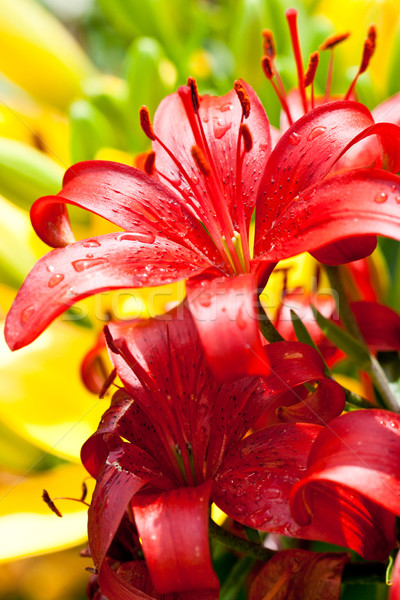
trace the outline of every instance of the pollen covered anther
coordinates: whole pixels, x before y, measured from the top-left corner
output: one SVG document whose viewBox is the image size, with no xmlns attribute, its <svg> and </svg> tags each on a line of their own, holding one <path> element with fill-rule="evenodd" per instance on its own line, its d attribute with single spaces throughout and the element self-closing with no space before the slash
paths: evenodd
<svg viewBox="0 0 400 600">
<path fill-rule="evenodd" d="M 319 53 L 320 52 L 316 51 L 310 55 L 308 66 L 304 77 L 304 86 L 307 87 L 311 85 L 314 81 L 315 76 L 316 72 L 319 62 Z"/>
<path fill-rule="evenodd" d="M 244 144 L 245 153 L 246 152 L 250 152 L 253 146 L 253 142 L 250 130 L 246 123 L 242 123 L 240 126 L 240 134 L 242 137 Z"/>
<path fill-rule="evenodd" d="M 272 79 L 274 75 L 272 63 L 271 59 L 268 55 L 264 55 L 261 60 L 262 67 L 265 75 L 266 75 L 267 79 Z"/>
<path fill-rule="evenodd" d="M 203 152 L 199 146 L 196 145 L 192 147 L 191 152 L 192 156 L 196 163 L 196 164 L 203 175 L 208 176 L 211 174 L 211 168 Z"/>
<path fill-rule="evenodd" d="M 364 44 L 362 59 L 358 73 L 359 75 L 365 72 L 368 66 L 375 49 L 375 40 L 372 41 L 368 36 Z"/>
<path fill-rule="evenodd" d="M 263 38 L 263 50 L 264 54 L 268 56 L 271 60 L 274 60 L 276 56 L 276 51 L 274 39 L 272 31 L 267 29 L 263 29 L 265 30 L 262 30 L 261 34 Z"/>
<path fill-rule="evenodd" d="M 142 106 L 139 111 L 141 128 L 145 134 L 150 140 L 154 141 L 156 138 L 152 127 L 149 110 L 146 106 Z"/>
<path fill-rule="evenodd" d="M 344 41 L 350 36 L 350 32 L 344 32 L 346 33 L 338 34 L 334 34 L 330 36 L 319 46 L 319 50 L 321 51 L 330 50 L 334 48 L 335 46 Z"/>
<path fill-rule="evenodd" d="M 150 151 L 147 155 L 144 164 L 144 169 L 146 173 L 150 176 L 154 174 L 155 168 L 155 153 L 154 151 Z"/>
<path fill-rule="evenodd" d="M 191 96 L 193 107 L 195 114 L 197 114 L 200 106 L 200 99 L 196 80 L 192 77 L 187 78 L 187 84 L 189 87 L 191 92 Z"/>
<path fill-rule="evenodd" d="M 246 120 L 250 113 L 251 105 L 249 96 L 245 87 L 242 81 L 236 80 L 234 83 L 234 88 L 242 107 L 243 115 Z"/>
</svg>

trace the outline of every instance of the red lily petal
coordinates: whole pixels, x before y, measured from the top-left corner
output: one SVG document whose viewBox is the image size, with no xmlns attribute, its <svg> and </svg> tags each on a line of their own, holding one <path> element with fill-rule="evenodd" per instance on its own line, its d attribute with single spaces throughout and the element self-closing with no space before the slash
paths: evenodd
<svg viewBox="0 0 400 600">
<path fill-rule="evenodd" d="M 302 191 L 326 176 L 349 143 L 359 134 L 374 123 L 372 117 L 364 105 L 349 101 L 342 101 L 326 104 L 311 111 L 298 120 L 282 137 L 274 149 L 266 165 L 256 207 L 255 257 L 261 250 L 264 238 L 268 245 L 269 230 L 276 219 L 284 212 L 287 205 Z"/>
<path fill-rule="evenodd" d="M 116 571 L 109 565 L 108 561 L 104 561 L 102 569 L 100 570 L 99 577 L 101 588 L 108 597 L 114 600 L 218 600 L 220 592 L 212 590 L 204 590 L 187 592 L 160 594 L 155 591 L 150 579 L 147 568 L 144 562 L 135 561 L 124 563 Z"/>
<path fill-rule="evenodd" d="M 380 104 L 372 110 L 372 114 L 375 122 L 389 122 L 400 126 L 400 112 L 399 107 L 400 97 L 400 93 L 397 93 Z"/>
<path fill-rule="evenodd" d="M 242 169 L 242 198 L 236 201 L 237 189 L 236 173 L 237 167 L 236 157 L 239 128 L 242 118 L 242 108 L 234 90 L 222 97 L 210 96 L 201 96 L 199 113 L 201 118 L 207 143 L 218 175 L 219 183 L 222 187 L 224 200 L 227 204 L 237 230 L 235 204 L 243 198 L 246 221 L 248 225 L 254 206 L 258 187 L 255 183 L 260 180 L 262 165 L 271 152 L 271 141 L 268 118 L 262 105 L 252 88 L 243 82 L 249 97 L 251 106 L 250 115 L 245 121 L 251 133 L 253 142 L 252 148 L 245 156 Z M 196 139 L 188 117 L 195 123 L 190 87 L 186 86 L 179 89 L 178 93 L 170 95 L 161 102 L 155 114 L 154 123 L 154 130 L 157 135 L 170 149 L 179 163 L 184 167 L 192 182 L 202 193 L 205 188 L 205 179 L 193 160 L 191 149 L 195 145 L 202 147 L 201 138 Z M 156 153 L 156 165 L 158 172 L 187 189 L 187 181 L 181 180 L 182 176 L 177 166 L 156 141 L 152 145 Z"/>
<path fill-rule="evenodd" d="M 352 237 L 370 235 L 380 235 L 400 239 L 400 213 L 399 209 L 400 193 L 400 180 L 396 175 L 376 169 L 359 169 L 330 176 L 299 194 L 299 199 L 290 205 L 290 215 L 282 215 L 269 233 L 268 247 L 264 246 L 262 254 L 272 262 L 306 251 L 313 253 L 318 249 L 338 240 Z M 337 264 L 354 260 L 354 255 L 329 253 L 325 261 L 329 264 Z"/>
<path fill-rule="evenodd" d="M 311 524 L 301 526 L 294 519 L 289 508 L 289 497 L 293 486 L 300 485 L 307 465 L 309 453 L 317 436 L 328 429 L 317 425 L 300 423 L 290 423 L 283 425 L 275 425 L 252 434 L 230 449 L 215 479 L 213 499 L 224 512 L 245 525 L 274 533 L 307 539 L 319 540 L 351 548 L 368 560 L 384 560 L 395 544 L 395 516 L 366 498 L 354 493 L 350 494 L 339 488 L 335 494 L 327 486 L 315 492 L 314 514 Z"/>
<path fill-rule="evenodd" d="M 191 487 L 168 491 L 159 495 L 141 494 L 135 497 L 132 504 L 136 523 L 141 539 L 146 560 L 155 588 L 160 592 L 184 591 L 204 589 L 219 589 L 219 583 L 211 564 L 208 539 L 208 516 L 211 481 L 208 481 L 197 487 Z"/>
<path fill-rule="evenodd" d="M 5 332 L 7 342 L 12 349 L 20 348 L 34 340 L 52 320 L 80 299 L 105 290 L 166 284 L 200 272 L 209 266 L 203 257 L 174 242 L 159 238 L 155 238 L 151 241 L 140 240 L 135 234 L 120 233 L 101 236 L 92 240 L 83 240 L 61 249 L 56 249 L 41 258 L 31 271 L 20 290 L 7 317 Z"/>
<path fill-rule="evenodd" d="M 46 244 L 56 247 L 62 247 L 74 241 L 72 233 L 70 229 L 66 203 L 84 208 L 101 216 L 122 228 L 136 233 L 139 240 L 148 241 L 157 236 L 163 237 L 198 250 L 214 264 L 219 264 L 221 260 L 210 238 L 201 225 L 178 196 L 174 194 L 164 185 L 150 178 L 140 170 L 122 164 L 105 161 L 88 161 L 79 163 L 68 169 L 64 177 L 63 187 L 57 196 L 48 196 L 41 198 L 34 203 L 31 210 L 31 220 L 36 232 Z"/>
<path fill-rule="evenodd" d="M 111 447 L 107 460 L 98 479 L 88 514 L 88 528 L 90 549 L 95 565 L 99 568 L 102 564 L 108 549 L 113 539 L 130 500 L 143 486 L 150 482 L 163 481 L 163 475 L 155 461 L 142 450 L 133 445 L 122 442 L 118 443 L 115 438 L 109 440 Z"/>
<path fill-rule="evenodd" d="M 360 301 L 351 303 L 351 307 L 362 334 L 369 347 L 375 350 L 388 351 L 393 351 L 400 350 L 400 315 L 389 307 L 373 302 Z"/>
<path fill-rule="evenodd" d="M 292 496 L 292 506 L 295 517 L 300 523 L 309 523 L 318 491 L 326 485 L 335 493 L 340 488 L 361 496 L 381 506 L 394 514 L 400 515 L 400 416 L 391 412 L 375 409 L 365 411 L 357 411 L 345 414 L 331 422 L 329 428 L 323 429 L 310 454 L 308 469 L 301 481 L 295 486 Z M 311 497 L 316 489 L 316 496 Z"/>
<path fill-rule="evenodd" d="M 248 600 L 264 600 L 267 595 L 277 599 L 281 598 L 287 600 L 321 600 L 339 600 L 341 592 L 341 579 L 344 567 L 350 558 L 348 554 L 330 553 L 317 553 L 304 550 L 293 549 L 282 551 L 272 557 L 258 574 L 251 587 Z"/>
<path fill-rule="evenodd" d="M 278 342 L 264 347 L 270 367 L 270 373 L 264 380 L 270 395 L 275 399 L 271 403 L 266 414 L 263 418 L 263 423 L 270 425 L 281 421 L 308 422 L 320 424 L 325 424 L 343 411 L 345 403 L 345 399 L 342 388 L 334 381 L 324 376 L 324 364 L 319 355 L 313 348 L 298 342 Z M 310 395 L 302 385 L 313 382 L 318 382 L 318 386 Z"/>
<path fill-rule="evenodd" d="M 99 582 L 102 592 L 107 595 L 107 598 L 111 598 L 114 600 L 172 600 L 174 599 L 155 594 L 149 595 L 137 587 L 142 581 L 138 582 L 133 578 L 132 582 L 125 576 L 125 572 L 118 574 L 110 565 L 106 558 L 99 571 Z"/>
<path fill-rule="evenodd" d="M 269 366 L 264 354 L 258 326 L 258 316 L 256 310 L 257 302 L 255 276 L 248 274 L 230 278 L 216 278 L 212 280 L 192 280 L 187 283 L 187 296 L 189 307 L 194 319 L 208 363 L 215 377 L 221 381 L 227 381 L 250 375 L 263 375 L 269 373 Z"/>
</svg>

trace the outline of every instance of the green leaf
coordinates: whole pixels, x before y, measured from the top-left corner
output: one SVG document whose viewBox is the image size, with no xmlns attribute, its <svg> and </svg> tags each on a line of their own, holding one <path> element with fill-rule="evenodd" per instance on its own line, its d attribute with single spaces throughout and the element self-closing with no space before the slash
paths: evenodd
<svg viewBox="0 0 400 600">
<path fill-rule="evenodd" d="M 325 317 L 313 306 L 312 307 L 313 314 L 321 330 L 329 340 L 333 342 L 336 346 L 342 350 L 352 359 L 357 362 L 359 367 L 364 370 L 369 370 L 371 363 L 371 357 L 367 348 L 360 343 L 352 336 L 337 325 Z"/>
</svg>

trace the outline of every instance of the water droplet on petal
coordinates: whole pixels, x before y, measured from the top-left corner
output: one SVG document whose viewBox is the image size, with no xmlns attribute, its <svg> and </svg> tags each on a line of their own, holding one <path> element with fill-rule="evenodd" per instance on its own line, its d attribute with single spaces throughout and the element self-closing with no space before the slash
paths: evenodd
<svg viewBox="0 0 400 600">
<path fill-rule="evenodd" d="M 226 103 L 220 108 L 221 112 L 225 112 L 230 111 L 234 108 L 233 107 L 232 103 L 228 102 L 230 103 Z"/>
<path fill-rule="evenodd" d="M 297 195 L 293 198 L 294 199 L 292 200 L 297 202 L 300 198 L 300 197 L 301 196 Z"/>
<path fill-rule="evenodd" d="M 64 275 L 60 273 L 56 273 L 49 279 L 48 283 L 48 287 L 52 288 L 59 284 L 64 278 Z"/>
<path fill-rule="evenodd" d="M 92 253 L 87 253 L 86 256 L 88 258 L 93 258 L 94 256 L 94 254 Z"/>
<path fill-rule="evenodd" d="M 51 273 L 52 272 L 55 270 L 54 266 L 50 265 L 47 265 L 46 267 L 47 271 Z"/>
<path fill-rule="evenodd" d="M 312 129 L 307 138 L 310 142 L 311 141 L 318 137 L 326 131 L 326 127 L 322 126 L 320 126 L 313 129 Z"/>
<path fill-rule="evenodd" d="M 123 233 L 117 237 L 118 242 L 119 241 L 138 241 L 144 243 L 152 244 L 155 240 L 155 236 L 153 234 L 149 233 Z"/>
<path fill-rule="evenodd" d="M 108 262 L 108 259 L 104 258 L 95 258 L 93 259 L 83 259 L 74 261 L 71 263 L 73 267 L 77 272 L 81 272 L 88 269 Z"/>
<path fill-rule="evenodd" d="M 400 204 L 400 196 L 395 196 L 395 199 L 396 203 Z"/>
<path fill-rule="evenodd" d="M 216 139 L 221 139 L 225 134 L 231 127 L 232 123 L 230 122 L 224 123 L 219 119 L 215 120 L 214 119 L 213 128 L 214 134 Z"/>
<path fill-rule="evenodd" d="M 295 132 L 293 132 L 289 137 L 289 143 L 293 145 L 297 145 L 300 143 L 301 137 L 300 135 Z"/>
<path fill-rule="evenodd" d="M 35 310 L 33 306 L 27 306 L 21 313 L 21 322 L 23 323 L 27 323 L 35 312 Z"/>
<path fill-rule="evenodd" d="M 387 193 L 383 192 L 380 192 L 375 196 L 374 201 L 377 203 L 385 203 L 388 198 L 388 197 Z"/>
<path fill-rule="evenodd" d="M 95 239 L 89 239 L 84 242 L 83 245 L 85 248 L 98 247 L 100 247 L 101 244 Z"/>
</svg>

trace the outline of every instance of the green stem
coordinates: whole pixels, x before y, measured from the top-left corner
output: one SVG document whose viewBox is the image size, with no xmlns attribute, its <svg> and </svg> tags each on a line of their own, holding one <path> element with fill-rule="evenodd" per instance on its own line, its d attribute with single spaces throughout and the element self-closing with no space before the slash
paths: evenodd
<svg viewBox="0 0 400 600">
<path fill-rule="evenodd" d="M 324 266 L 330 281 L 331 286 L 336 292 L 338 296 L 337 305 L 341 321 L 348 332 L 367 349 L 368 347 L 361 333 L 350 306 L 343 286 L 339 267 L 335 266 Z M 387 379 L 382 368 L 373 355 L 370 355 L 370 361 L 369 374 L 374 385 L 378 391 L 385 407 L 395 412 L 400 412 L 400 407 L 398 402 L 391 390 Z"/>
<path fill-rule="evenodd" d="M 258 311 L 259 323 L 260 329 L 262 333 L 266 340 L 272 343 L 275 342 L 284 341 L 284 339 L 281 335 L 277 330 L 269 318 L 265 311 L 259 298 L 258 300 L 257 307 Z"/>
<path fill-rule="evenodd" d="M 249 556 L 245 556 L 237 561 L 221 587 L 220 592 L 220 600 L 235 600 L 237 597 L 243 584 L 255 565 L 256 561 L 255 559 Z"/>
<path fill-rule="evenodd" d="M 209 532 L 211 537 L 222 544 L 238 552 L 246 555 L 252 558 L 264 561 L 268 561 L 271 557 L 275 555 L 277 552 L 266 548 L 258 544 L 239 537 L 231 533 L 218 525 L 212 520 L 210 518 L 209 525 Z"/>
</svg>

